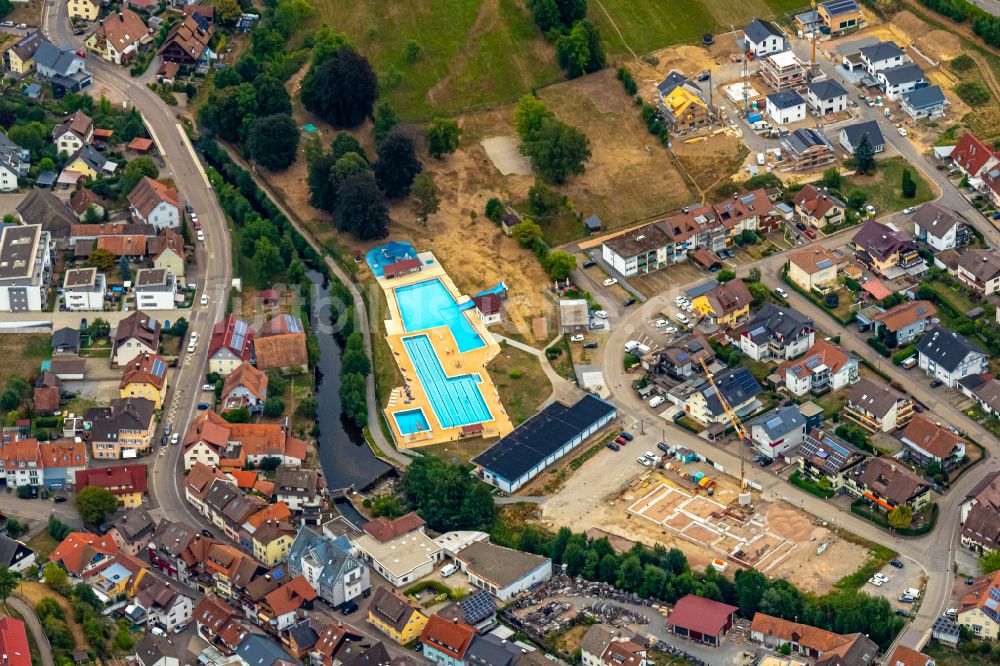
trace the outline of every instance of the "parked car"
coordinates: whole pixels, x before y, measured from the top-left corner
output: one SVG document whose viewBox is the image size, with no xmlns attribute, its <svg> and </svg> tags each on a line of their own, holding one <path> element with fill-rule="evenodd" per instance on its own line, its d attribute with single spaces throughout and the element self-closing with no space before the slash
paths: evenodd
<svg viewBox="0 0 1000 666">
<path fill-rule="evenodd" d="M 912 617 L 912 613 L 904 609 L 896 609 L 895 612 L 896 615 L 904 618 L 908 618 Z"/>
<path fill-rule="evenodd" d="M 877 210 L 873 205 L 869 204 L 867 205 L 866 205 L 864 210 L 868 213 L 868 214 L 873 216 L 877 214 Z"/>
<path fill-rule="evenodd" d="M 662 319 L 658 319 L 653 322 L 653 326 L 656 328 L 663 328 L 667 326 L 668 324 L 667 320 L 660 318 Z"/>
<path fill-rule="evenodd" d="M 902 212 L 908 215 L 913 213 L 916 209 L 917 208 L 913 206 L 905 208 Z"/>
<path fill-rule="evenodd" d="M 357 603 L 353 600 L 344 603 L 341 608 L 342 615 L 348 615 L 357 611 L 359 607 Z M 453 567 L 455 565 L 448 565 Z"/>
<path fill-rule="evenodd" d="M 609 287 L 614 285 L 618 282 L 616 278 L 607 278 L 602 283 L 604 287 Z"/>
<path fill-rule="evenodd" d="M 775 289 L 775 293 L 779 296 L 786 299 L 788 298 L 788 293 L 783 288 L 779 287 Z"/>
<path fill-rule="evenodd" d="M 795 226 L 801 231 L 803 231 L 806 229 L 806 225 L 802 222 L 797 222 Z"/>
<path fill-rule="evenodd" d="M 58 496 L 53 498 L 53 502 L 56 503 L 63 503 L 67 501 L 67 498 L 64 496 Z"/>
<path fill-rule="evenodd" d="M 879 587 L 884 583 L 881 580 L 873 577 L 868 580 L 869 583 L 877 587 Z"/>
<path fill-rule="evenodd" d="M 207 306 L 209 302 L 209 298 L 207 294 L 203 294 L 201 297 L 200 302 L 201 306 Z"/>
<path fill-rule="evenodd" d="M 185 210 L 189 215 L 194 213 L 194 211 L 193 206 L 189 203 L 185 205 Z"/>
<path fill-rule="evenodd" d="M 196 233 L 197 240 L 200 242 L 204 242 L 205 238 L 203 231 L 199 228 Z"/>
<path fill-rule="evenodd" d="M 943 381 L 938 379 L 934 379 L 930 384 L 930 388 L 934 389 L 939 387 L 939 386 L 943 385 Z"/>
<path fill-rule="evenodd" d="M 620 446 L 626 445 L 627 444 L 627 440 L 619 436 L 612 440 Z"/>
<path fill-rule="evenodd" d="M 171 445 L 175 445 L 179 444 L 180 434 L 179 432 L 176 432 L 171 435 L 170 443 Z"/>
<path fill-rule="evenodd" d="M 652 398 L 648 401 L 649 406 L 653 408 L 657 407 L 665 402 L 665 397 L 657 395 Z"/>
<path fill-rule="evenodd" d="M 621 448 L 620 445 L 613 441 L 612 442 L 608 442 L 607 447 L 608 448 L 614 451 L 620 451 Z"/>
<path fill-rule="evenodd" d="M 894 559 L 889 561 L 889 564 L 894 567 L 898 569 L 900 569 L 904 568 L 904 563 L 898 559 Z"/>
<path fill-rule="evenodd" d="M 598 310 L 593 313 L 594 318 L 595 317 L 601 319 L 607 319 L 608 315 L 607 311 L 602 310 Z"/>
<path fill-rule="evenodd" d="M 584 341 L 584 335 L 580 334 L 576 334 L 571 336 L 570 341 L 575 343 Z"/>
<path fill-rule="evenodd" d="M 907 135 L 907 129 L 901 126 L 897 128 L 897 131 L 901 136 L 906 137 Z"/>
<path fill-rule="evenodd" d="M 623 431 L 620 436 L 626 440 L 627 441 L 632 441 L 634 438 L 632 434 L 626 431 Z"/>
<path fill-rule="evenodd" d="M 584 262 L 582 266 L 585 269 L 591 268 L 595 266 L 596 266 L 596 262 L 592 260 L 587 260 L 589 261 Z"/>
<path fill-rule="evenodd" d="M 673 334 L 677 332 L 678 330 L 676 327 L 672 326 L 666 326 L 664 330 L 665 334 Z"/>
<path fill-rule="evenodd" d="M 454 563 L 449 563 L 442 567 L 440 573 L 442 577 L 448 577 L 456 572 L 458 568 Z"/>
<path fill-rule="evenodd" d="M 646 467 L 650 467 L 652 463 L 644 456 L 637 458 L 637 462 Z"/>
<path fill-rule="evenodd" d="M 657 448 L 665 453 L 669 453 L 669 447 L 665 442 L 661 442 L 657 444 Z"/>
<path fill-rule="evenodd" d="M 582 346 L 586 349 L 597 349 L 599 345 L 598 344 L 597 342 L 587 342 Z"/>
<path fill-rule="evenodd" d="M 674 315 L 675 320 L 683 324 L 687 325 L 690 321 L 688 317 L 682 313 L 678 313 Z"/>
<path fill-rule="evenodd" d="M 623 302 L 623 307 L 628 307 L 636 303 L 637 299 L 633 297 L 630 297 Z"/>
<path fill-rule="evenodd" d="M 202 385 L 202 389 L 203 391 L 210 392 L 215 390 L 215 386 L 213 384 L 207 383 Z"/>
<path fill-rule="evenodd" d="M 197 408 L 199 411 L 203 411 L 207 410 L 211 407 L 208 403 L 202 402 L 197 404 Z"/>
</svg>

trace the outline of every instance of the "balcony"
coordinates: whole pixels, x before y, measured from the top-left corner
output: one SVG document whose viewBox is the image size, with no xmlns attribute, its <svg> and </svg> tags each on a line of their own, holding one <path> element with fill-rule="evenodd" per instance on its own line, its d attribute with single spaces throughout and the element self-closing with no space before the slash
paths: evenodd
<svg viewBox="0 0 1000 666">
<path fill-rule="evenodd" d="M 870 433 L 874 433 L 881 430 L 881 421 L 870 415 L 864 412 L 856 411 L 851 405 L 845 405 L 843 412 L 846 417 L 856 423 Z"/>
</svg>

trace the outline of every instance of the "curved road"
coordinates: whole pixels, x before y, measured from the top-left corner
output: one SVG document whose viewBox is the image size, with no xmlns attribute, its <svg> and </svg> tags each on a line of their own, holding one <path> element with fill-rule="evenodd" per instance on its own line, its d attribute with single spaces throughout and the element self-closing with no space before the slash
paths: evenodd
<svg viewBox="0 0 1000 666">
<path fill-rule="evenodd" d="M 45 635 L 40 622 L 31 606 L 23 600 L 15 596 L 10 596 L 5 603 L 18 612 L 23 619 L 27 629 L 32 635 L 40 653 L 41 666 L 55 666 L 55 664 L 48 639 Z"/>
<path fill-rule="evenodd" d="M 167 422 L 183 434 L 195 414 L 204 372 L 211 327 L 224 316 L 232 274 L 229 234 L 226 219 L 201 165 L 179 121 L 159 97 L 139 80 L 130 78 L 127 70 L 109 63 L 90 53 L 86 63 L 95 80 L 121 92 L 140 112 L 183 199 L 194 207 L 203 223 L 206 240 L 196 248 L 198 270 L 194 280 L 199 287 L 194 306 L 188 316 L 191 331 L 197 331 L 201 340 L 195 353 L 181 355 L 181 367 L 173 374 L 173 382 L 166 399 L 156 440 Z M 166 455 L 154 455 L 150 463 L 153 469 L 150 490 L 164 518 L 194 526 L 208 526 L 202 517 L 191 510 L 183 498 L 180 446 L 169 446 Z M 47 0 L 42 10 L 42 32 L 59 48 L 82 49 L 82 39 L 73 36 L 68 19 L 66 3 Z M 197 303 L 203 293 L 209 296 L 209 306 L 201 308 Z"/>
</svg>

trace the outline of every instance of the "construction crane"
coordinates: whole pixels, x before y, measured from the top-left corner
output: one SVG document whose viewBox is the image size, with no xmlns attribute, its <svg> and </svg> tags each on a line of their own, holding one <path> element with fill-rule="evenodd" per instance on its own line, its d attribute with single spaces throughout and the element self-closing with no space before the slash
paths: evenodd
<svg viewBox="0 0 1000 666">
<path fill-rule="evenodd" d="M 816 66 L 816 36 L 817 28 L 815 24 L 812 30 L 811 41 L 810 75 L 814 74 Z M 816 0 L 811 0 L 810 5 L 812 13 L 816 14 Z"/>
<path fill-rule="evenodd" d="M 740 485 L 739 502 L 742 507 L 750 504 L 751 497 L 745 471 L 744 440 L 748 440 L 749 436 L 744 425 L 733 410 L 715 382 L 714 377 L 704 360 L 699 358 L 699 362 L 702 367 L 709 382 L 714 389 L 725 413 L 732 423 L 739 437 L 740 461 Z"/>
</svg>

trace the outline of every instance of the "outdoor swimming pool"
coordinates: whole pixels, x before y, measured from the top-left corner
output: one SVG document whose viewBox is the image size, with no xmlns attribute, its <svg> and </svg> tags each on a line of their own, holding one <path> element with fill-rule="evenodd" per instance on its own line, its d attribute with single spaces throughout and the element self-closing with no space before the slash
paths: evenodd
<svg viewBox="0 0 1000 666">
<path fill-rule="evenodd" d="M 432 409 L 442 428 L 450 428 L 491 421 L 493 417 L 479 389 L 480 376 L 475 374 L 447 377 L 427 335 L 418 335 L 404 338 L 403 343 L 413 365 L 419 380 L 427 395 Z M 401 432 L 405 432 L 399 417 L 410 412 L 395 413 Z M 403 416 L 407 423 L 413 424 L 415 419 L 411 416 Z"/>
<path fill-rule="evenodd" d="M 462 353 L 484 346 L 484 342 L 440 279 L 436 278 L 396 288 L 394 291 L 406 332 L 415 332 L 435 327 L 446 326 L 450 329 L 457 343 L 458 351 Z M 470 301 L 466 310 L 475 305 Z"/>
<path fill-rule="evenodd" d="M 401 434 L 407 435 L 430 430 L 429 422 L 422 409 L 419 408 L 410 410 L 393 413 L 399 430 Z"/>
</svg>

